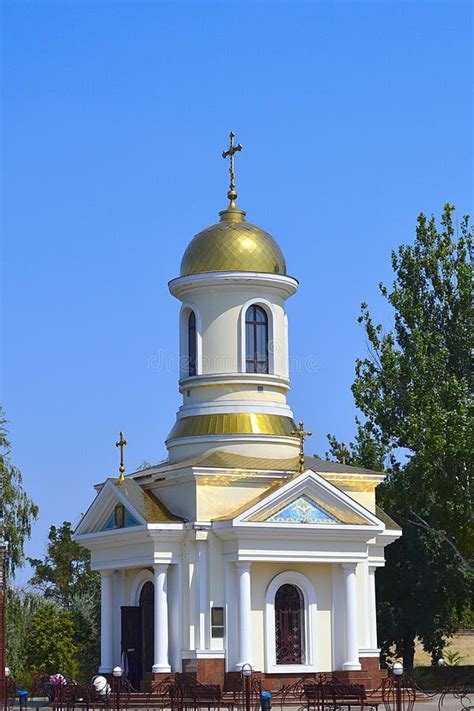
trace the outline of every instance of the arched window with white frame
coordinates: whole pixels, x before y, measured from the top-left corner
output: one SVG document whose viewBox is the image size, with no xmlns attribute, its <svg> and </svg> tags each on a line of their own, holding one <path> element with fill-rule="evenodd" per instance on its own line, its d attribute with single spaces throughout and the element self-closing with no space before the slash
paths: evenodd
<svg viewBox="0 0 474 711">
<path fill-rule="evenodd" d="M 257 304 L 253 304 L 246 310 L 245 321 L 245 371 L 249 373 L 269 373 L 269 347 L 268 349 L 269 331 L 268 316 L 264 308 Z"/>
<path fill-rule="evenodd" d="M 318 670 L 317 655 L 317 615 L 316 592 L 311 581 L 304 575 L 295 571 L 285 571 L 273 577 L 267 588 L 265 598 L 265 668 L 267 673 L 287 673 L 314 672 Z"/>
<path fill-rule="evenodd" d="M 275 642 L 276 664 L 305 664 L 305 646 L 304 633 L 305 623 L 304 596 L 298 585 L 287 583 L 280 586 L 275 595 Z"/>
<path fill-rule="evenodd" d="M 195 376 L 197 373 L 197 333 L 195 312 L 192 309 L 189 313 L 188 320 L 187 334 L 188 338 L 188 376 Z"/>
</svg>

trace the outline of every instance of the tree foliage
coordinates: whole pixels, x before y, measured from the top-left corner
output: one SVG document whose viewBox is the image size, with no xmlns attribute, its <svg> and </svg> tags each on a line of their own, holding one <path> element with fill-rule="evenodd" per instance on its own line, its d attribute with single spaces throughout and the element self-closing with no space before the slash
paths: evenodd
<svg viewBox="0 0 474 711">
<path fill-rule="evenodd" d="M 358 422 L 356 441 L 351 445 L 348 462 L 377 469 L 384 463 L 388 478 L 377 490 L 379 504 L 403 526 L 403 537 L 386 549 L 386 567 L 377 573 L 379 629 L 385 653 L 393 644 L 409 668 L 413 664 L 414 640 L 417 635 L 436 659 L 440 654 L 447 636 L 455 631 L 472 596 L 472 566 L 474 543 L 472 474 L 474 462 L 472 356 L 474 346 L 471 257 L 474 235 L 465 216 L 456 231 L 454 225 L 454 206 L 446 204 L 439 229 L 434 217 L 419 216 L 414 244 L 401 246 L 391 257 L 395 277 L 391 289 L 380 283 L 380 291 L 394 311 L 394 331 L 387 331 L 373 320 L 367 304 L 363 304 L 360 319 L 368 339 L 369 356 L 356 361 L 356 376 L 352 389 L 357 406 L 365 417 L 364 425 Z M 341 446 L 334 437 L 330 437 L 331 456 L 337 456 Z"/>
<path fill-rule="evenodd" d="M 385 461 L 388 455 L 387 448 L 381 441 L 379 437 L 371 431 L 368 423 L 361 423 L 360 419 L 356 417 L 356 433 L 353 441 L 349 443 L 348 448 L 344 442 L 339 442 L 335 436 L 330 434 L 327 435 L 330 448 L 326 455 L 327 459 L 333 458 L 342 462 L 344 452 L 345 463 L 349 465 L 355 465 L 381 472 L 385 470 Z"/>
<path fill-rule="evenodd" d="M 27 559 L 34 570 L 30 583 L 41 590 L 46 598 L 52 599 L 65 609 L 69 609 L 73 604 L 77 596 L 89 592 L 91 587 L 98 586 L 98 574 L 91 571 L 90 564 L 90 552 L 73 541 L 73 531 L 70 522 L 64 521 L 60 527 L 51 526 L 48 536 L 47 553 L 43 560 L 31 558 Z"/>
<path fill-rule="evenodd" d="M 471 262 L 474 235 L 465 216 L 461 222 L 457 240 L 453 220 L 454 206 L 446 204 L 439 231 L 434 217 L 419 216 L 414 245 L 402 245 L 391 257 L 395 278 L 391 291 L 381 283 L 379 290 L 393 308 L 395 316 L 395 332 L 383 332 L 382 326 L 374 323 L 367 305 L 363 304 L 360 320 L 364 326 L 371 353 L 370 357 L 356 362 L 356 378 L 352 388 L 356 403 L 365 416 L 372 431 L 378 433 L 382 442 L 392 448 L 403 448 L 408 452 L 409 464 L 404 470 L 405 478 L 410 478 L 413 494 L 423 490 L 423 508 L 433 528 L 447 531 L 460 550 L 471 558 L 474 549 L 473 474 L 474 431 L 473 426 L 472 355 L 474 348 L 472 285 L 473 274 Z"/>
<path fill-rule="evenodd" d="M 9 573 L 13 574 L 16 568 L 21 566 L 24 562 L 24 542 L 31 537 L 32 525 L 37 518 L 39 509 L 37 505 L 29 498 L 23 488 L 22 475 L 19 469 L 12 464 L 10 459 L 11 448 L 6 427 L 7 422 L 3 411 L 0 406 L 0 468 L 2 491 L 2 503 L 5 531 L 5 538 L 8 543 L 8 555 L 7 562 Z"/>
<path fill-rule="evenodd" d="M 43 597 L 35 593 L 12 587 L 8 587 L 7 591 L 6 608 L 6 619 L 7 663 L 11 670 L 12 676 L 16 679 L 23 679 L 30 671 L 27 667 L 25 655 L 25 645 L 28 632 L 31 626 L 31 621 L 35 613 L 44 603 Z"/>
<path fill-rule="evenodd" d="M 44 672 L 49 674 L 60 673 L 72 678 L 76 678 L 78 670 L 77 655 L 77 648 L 74 641 L 75 633 L 73 618 L 69 611 L 62 610 L 53 603 L 45 603 L 34 612 L 28 629 L 25 641 L 25 658 L 28 669 L 34 672 Z"/>
<path fill-rule="evenodd" d="M 60 527 L 51 526 L 48 538 L 47 554 L 43 559 L 28 559 L 34 570 L 30 583 L 42 592 L 45 598 L 56 603 L 61 610 L 68 612 L 73 628 L 73 639 L 78 661 L 78 667 L 76 671 L 82 679 L 87 679 L 95 673 L 98 665 L 100 630 L 100 575 L 90 569 L 90 553 L 72 540 L 73 532 L 70 522 L 63 522 Z"/>
</svg>

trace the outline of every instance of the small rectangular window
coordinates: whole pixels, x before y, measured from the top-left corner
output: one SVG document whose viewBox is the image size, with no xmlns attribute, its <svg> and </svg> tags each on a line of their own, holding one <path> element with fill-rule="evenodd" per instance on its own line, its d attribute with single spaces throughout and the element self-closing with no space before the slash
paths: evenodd
<svg viewBox="0 0 474 711">
<path fill-rule="evenodd" d="M 211 634 L 212 638 L 224 638 L 224 607 L 211 607 Z"/>
</svg>

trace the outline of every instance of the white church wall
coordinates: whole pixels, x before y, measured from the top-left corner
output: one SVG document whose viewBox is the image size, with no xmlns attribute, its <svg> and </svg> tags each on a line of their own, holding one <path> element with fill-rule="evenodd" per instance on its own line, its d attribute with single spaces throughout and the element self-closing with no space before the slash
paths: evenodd
<svg viewBox="0 0 474 711">
<path fill-rule="evenodd" d="M 358 620 L 358 644 L 360 649 L 366 648 L 370 646 L 367 637 L 369 628 L 367 616 L 367 588 L 368 569 L 367 562 L 362 562 L 357 567 L 356 574 L 357 596 Z"/>
<path fill-rule="evenodd" d="M 343 485 L 341 485 L 341 489 L 346 493 L 353 499 L 359 503 L 371 512 L 375 514 L 375 491 L 353 491 L 350 487 L 346 490 Z"/>
<path fill-rule="evenodd" d="M 151 489 L 162 502 L 173 514 L 191 520 L 197 519 L 196 512 L 196 488 L 194 478 L 190 475 L 188 479 L 182 478 L 177 481 L 172 479 L 168 479 L 157 483 Z"/>
<path fill-rule="evenodd" d="M 212 289 L 189 289 L 186 298 L 182 297 L 186 302 L 195 304 L 201 316 L 202 364 L 202 374 L 230 372 L 244 372 L 242 361 L 242 333 L 241 320 L 243 304 L 261 303 L 267 310 L 273 321 L 270 325 L 271 340 L 275 342 L 272 371 L 287 378 L 288 372 L 286 355 L 287 351 L 284 303 L 282 296 L 275 289 L 258 286 L 253 286 L 246 282 L 244 291 L 240 285 L 234 286 L 230 283 L 220 284 L 216 283 Z M 179 341 L 185 344 L 185 337 L 181 332 Z M 181 320 L 181 330 L 186 326 L 185 321 Z"/>
<path fill-rule="evenodd" d="M 259 482 L 253 478 L 246 481 L 233 481 L 230 483 L 220 485 L 212 483 L 200 484 L 198 479 L 197 494 L 197 499 L 198 503 L 197 512 L 197 519 L 203 521 L 208 521 L 212 519 L 230 514 L 262 493 L 270 487 L 271 481 L 267 480 Z"/>
<path fill-rule="evenodd" d="M 347 562 L 348 558 L 353 561 L 357 560 L 364 561 L 367 556 L 367 544 L 363 541 L 346 540 L 340 551 L 334 551 L 334 543 L 332 539 L 321 540 L 321 536 L 306 540 L 285 538 L 283 533 L 278 539 L 278 547 L 275 546 L 274 534 L 270 534 L 269 539 L 259 539 L 241 538 L 238 543 L 240 559 L 252 561 L 252 557 L 266 558 L 270 562 L 272 558 L 281 560 L 284 556 L 289 562 L 285 565 L 290 565 L 292 561 L 304 563 L 308 562 L 317 563 L 333 562 L 336 557 L 340 557 L 341 562 Z M 229 542 L 225 552 L 231 552 L 234 548 L 233 542 Z"/>
<path fill-rule="evenodd" d="M 91 552 L 91 565 L 94 570 L 117 568 L 127 568 L 138 565 L 142 560 L 144 565 L 149 564 L 153 559 L 155 547 L 153 542 L 149 539 L 136 543 L 125 544 L 123 540 L 114 547 L 110 546 L 102 548 L 94 548 Z"/>
<path fill-rule="evenodd" d="M 169 660 L 172 672 L 177 672 L 181 671 L 181 653 L 183 641 L 183 625 L 184 591 L 182 569 L 182 562 L 181 560 L 174 564 L 169 566 L 168 573 L 168 597 L 169 605 L 168 609 L 169 629 Z"/>
<path fill-rule="evenodd" d="M 208 542 L 209 548 L 209 567 L 210 579 L 209 583 L 210 603 L 210 608 L 214 607 L 225 607 L 224 586 L 224 571 L 223 548 L 222 542 L 214 535 L 210 534 Z M 224 649 L 224 638 L 212 638 L 212 625 L 210 639 L 211 649 Z"/>
<path fill-rule="evenodd" d="M 218 403 L 223 404 L 227 402 L 244 401 L 258 401 L 265 402 L 286 404 L 286 388 L 283 393 L 281 386 L 275 386 L 266 383 L 262 392 L 258 392 L 256 383 L 245 381 L 242 376 L 240 383 L 211 386 L 207 385 L 199 387 L 195 384 L 190 391 L 190 395 L 185 398 L 186 405 L 190 402 L 197 406 L 201 403 Z"/>
<path fill-rule="evenodd" d="M 332 605 L 332 570 L 330 564 L 274 563 L 258 563 L 252 564 L 251 575 L 252 631 L 252 649 L 254 656 L 252 662 L 255 669 L 264 671 L 265 667 L 265 606 L 266 592 L 269 584 L 275 576 L 286 571 L 295 571 L 307 577 L 314 588 L 316 596 L 316 643 L 314 653 L 314 658 L 318 671 L 332 671 L 331 615 Z"/>
<path fill-rule="evenodd" d="M 332 564 L 332 639 L 332 670 L 342 670 L 345 659 L 345 604 L 344 581 L 343 570 L 340 564 Z"/>
</svg>

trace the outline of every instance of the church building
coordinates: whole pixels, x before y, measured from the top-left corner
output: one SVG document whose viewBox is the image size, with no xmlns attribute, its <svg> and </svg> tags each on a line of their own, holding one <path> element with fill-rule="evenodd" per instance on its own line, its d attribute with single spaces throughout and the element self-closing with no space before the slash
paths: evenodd
<svg viewBox="0 0 474 711">
<path fill-rule="evenodd" d="M 96 487 L 96 497 L 76 528 L 75 540 L 91 552 L 93 569 L 101 574 L 101 673 L 110 673 L 114 666 L 122 665 L 135 685 L 181 671 L 194 674 L 200 682 L 226 684 L 247 664 L 260 674 L 267 688 L 277 688 L 286 679 L 333 671 L 343 679 L 377 686 L 380 675 L 377 643 L 375 573 L 384 563 L 384 548 L 402 534 L 399 528 L 375 503 L 375 489 L 385 476 L 378 472 L 304 455 L 305 427 L 296 425 L 287 397 L 290 387 L 286 300 L 296 294 L 299 281 L 288 275 L 284 256 L 272 235 L 246 220 L 246 213 L 235 205 L 234 154 L 241 149 L 231 133 L 230 149 L 223 154 L 230 159 L 229 205 L 220 214 L 220 220 L 195 235 L 183 254 L 179 276 L 169 282 L 169 291 L 180 303 L 178 322 L 180 353 L 179 390 L 183 399 L 166 442 L 167 460 L 125 476 L 122 458 L 119 478 L 108 478 Z M 121 433 L 119 444 L 122 453 L 126 443 Z M 315 416 L 306 412 L 307 423 Z"/>
</svg>

